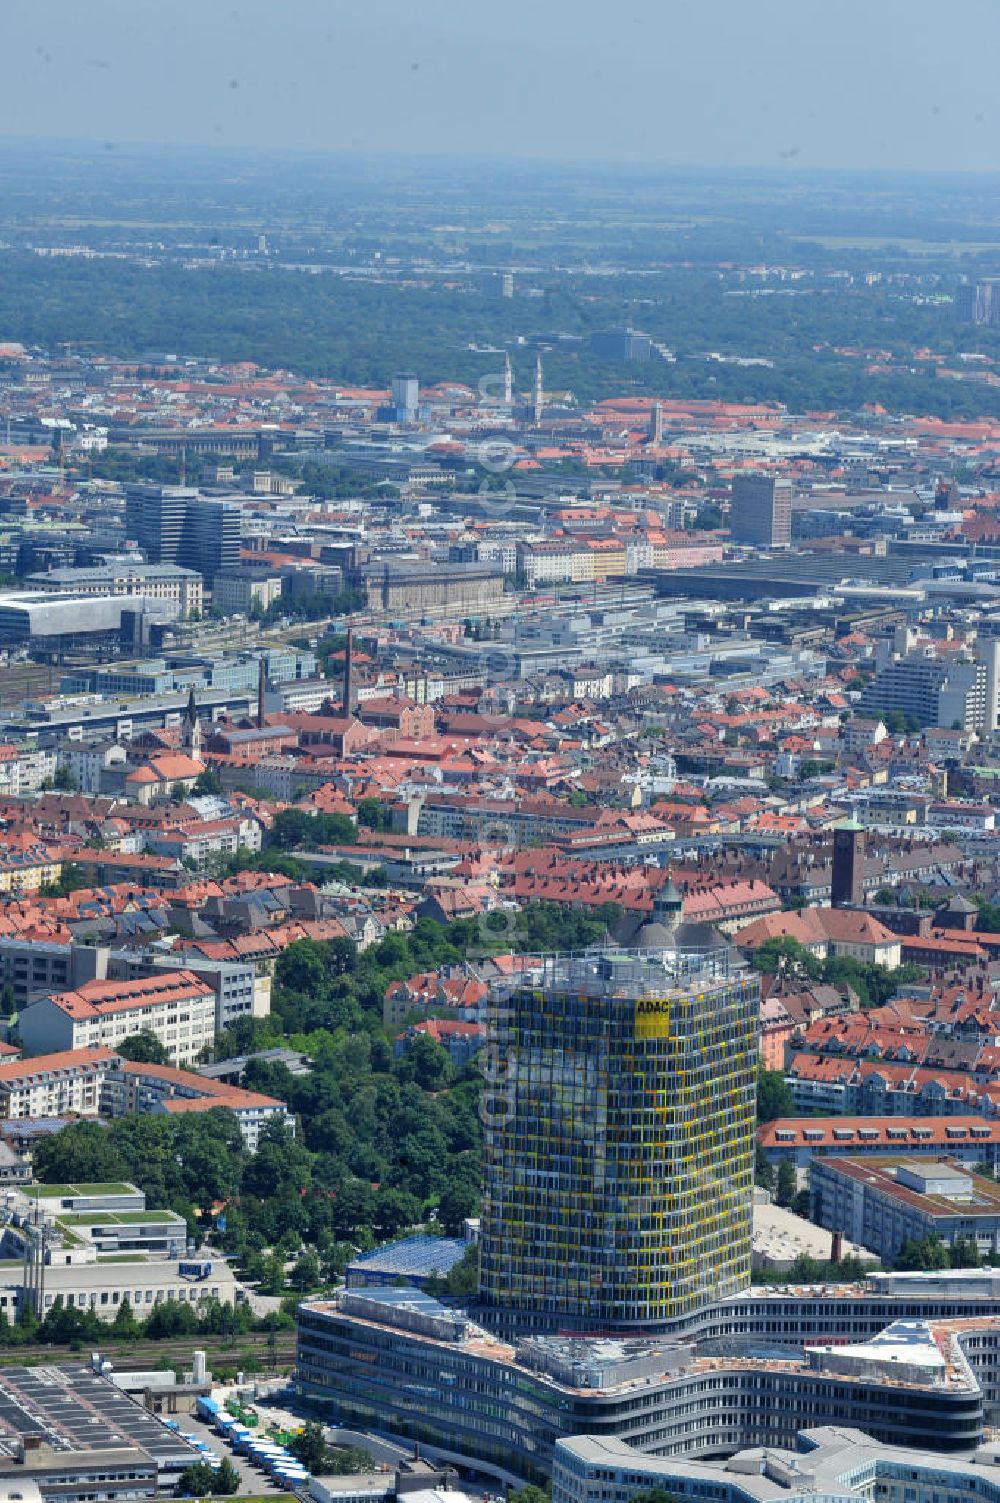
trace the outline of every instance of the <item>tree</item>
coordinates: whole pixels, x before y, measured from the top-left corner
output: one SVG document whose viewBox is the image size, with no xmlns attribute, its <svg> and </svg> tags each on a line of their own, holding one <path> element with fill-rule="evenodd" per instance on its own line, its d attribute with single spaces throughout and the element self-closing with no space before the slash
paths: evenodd
<svg viewBox="0 0 1000 1503">
<path fill-rule="evenodd" d="M 274 1118 L 262 1132 L 257 1153 L 245 1166 L 241 1183 L 242 1192 L 264 1200 L 291 1194 L 299 1195 L 312 1180 L 312 1162 L 310 1154 L 291 1134 L 281 1118 Z"/>
<path fill-rule="evenodd" d="M 807 1254 L 798 1254 L 790 1267 L 790 1274 L 794 1282 L 809 1284 L 818 1282 L 823 1278 L 825 1265 L 818 1260 Z"/>
<path fill-rule="evenodd" d="M 323 1466 L 324 1472 L 340 1475 L 356 1474 L 362 1472 L 371 1472 L 374 1468 L 375 1463 L 370 1453 L 362 1447 L 347 1447 L 336 1446 L 327 1448 Z"/>
<path fill-rule="evenodd" d="M 268 837 L 268 845 L 288 850 L 304 847 L 311 848 L 324 845 L 351 844 L 357 842 L 357 831 L 353 822 L 345 815 L 334 813 L 309 813 L 297 808 L 286 808 L 277 815 Z"/>
<path fill-rule="evenodd" d="M 824 759 L 807 759 L 800 764 L 799 775 L 802 781 L 808 781 L 831 771 L 835 764 L 831 761 Z"/>
<path fill-rule="evenodd" d="M 872 1263 L 866 1263 L 855 1255 L 847 1255 L 837 1263 L 831 1263 L 832 1276 L 846 1282 L 862 1282 L 870 1269 L 876 1266 Z"/>
<path fill-rule="evenodd" d="M 759 1125 L 784 1117 L 792 1116 L 795 1110 L 794 1097 L 790 1086 L 781 1070 L 767 1070 L 762 1065 L 758 1067 L 757 1088 L 757 1119 Z"/>
<path fill-rule="evenodd" d="M 52 1306 L 45 1316 L 39 1334 L 42 1341 L 61 1345 L 83 1340 L 96 1340 L 102 1330 L 102 1324 L 94 1311 L 64 1305 L 61 1294 L 55 1298 Z"/>
<path fill-rule="evenodd" d="M 438 1219 L 448 1236 L 459 1237 L 463 1235 L 465 1220 L 475 1215 L 479 1204 L 479 1196 L 474 1186 L 466 1183 L 452 1181 L 441 1194 L 438 1204 Z"/>
<path fill-rule="evenodd" d="M 195 1334 L 198 1328 L 198 1317 L 189 1303 L 172 1299 L 168 1299 L 155 1305 L 144 1325 L 145 1333 L 151 1340 L 168 1339 Z"/>
<path fill-rule="evenodd" d="M 434 1091 L 442 1089 L 452 1077 L 453 1072 L 450 1058 L 446 1050 L 438 1041 L 423 1033 L 419 1033 L 407 1042 L 406 1050 L 401 1059 L 397 1071 L 400 1079 L 414 1081 L 425 1090 Z"/>
<path fill-rule="evenodd" d="M 141 1334 L 140 1324 L 135 1318 L 129 1297 L 127 1293 L 122 1296 L 112 1324 L 112 1331 L 117 1338 L 124 1339 L 135 1339 Z"/>
<path fill-rule="evenodd" d="M 936 1233 L 919 1239 L 906 1239 L 893 1261 L 894 1267 L 899 1270 L 920 1271 L 933 1271 L 949 1268 L 949 1251 Z"/>
<path fill-rule="evenodd" d="M 461 1299 L 467 1299 L 476 1294 L 479 1286 L 480 1258 L 478 1245 L 470 1242 L 462 1257 L 443 1278 L 439 1276 L 428 1279 L 426 1287 L 429 1292 L 439 1297 L 443 1296 Z"/>
<path fill-rule="evenodd" d="M 315 996 L 325 990 L 327 977 L 327 958 L 326 947 L 320 942 L 309 939 L 301 939 L 288 946 L 279 956 L 275 969 L 275 982 L 282 988 Z"/>
<path fill-rule="evenodd" d="M 215 769 L 206 767 L 194 781 L 193 790 L 197 795 L 221 795 L 223 791 L 220 775 Z"/>
<path fill-rule="evenodd" d="M 795 1196 L 797 1185 L 797 1179 L 794 1167 L 788 1159 L 782 1159 L 778 1165 L 776 1181 L 775 1198 L 778 1205 L 784 1207 L 790 1207 Z"/>
<path fill-rule="evenodd" d="M 161 1065 L 169 1065 L 170 1057 L 162 1041 L 148 1029 L 129 1036 L 117 1046 L 118 1052 L 125 1058 L 133 1062 Z"/>
<path fill-rule="evenodd" d="M 207 1462 L 199 1461 L 185 1467 L 178 1478 L 177 1491 L 180 1496 L 201 1498 L 211 1494 L 215 1480 L 215 1471 Z"/>
<path fill-rule="evenodd" d="M 953 1241 L 949 1250 L 949 1263 L 952 1268 L 959 1269 L 980 1267 L 982 1261 L 978 1246 L 974 1238 L 960 1233 Z"/>
<path fill-rule="evenodd" d="M 761 973 L 775 974 L 786 971 L 812 979 L 819 979 L 822 974 L 822 962 L 804 946 L 789 935 L 769 939 L 754 950 L 750 958 L 753 968 Z"/>
<path fill-rule="evenodd" d="M 305 1468 L 313 1475 L 319 1475 L 324 1471 L 327 1452 L 327 1447 L 322 1425 L 315 1421 L 308 1420 L 300 1432 L 291 1438 L 290 1448 Z"/>
<path fill-rule="evenodd" d="M 606 930 L 615 931 L 621 923 L 624 916 L 624 910 L 621 905 L 615 902 L 605 902 L 596 909 L 596 917 Z"/>
<path fill-rule="evenodd" d="M 704 503 L 698 507 L 695 518 L 695 528 L 699 530 L 715 530 L 722 526 L 723 522 L 722 512 L 718 506 L 712 503 Z"/>
<path fill-rule="evenodd" d="M 293 1280 L 297 1288 L 304 1292 L 316 1289 L 321 1281 L 321 1268 L 319 1256 L 313 1248 L 305 1249 L 298 1259 L 293 1274 Z"/>
<path fill-rule="evenodd" d="M 766 1190 L 773 1190 L 775 1183 L 775 1172 L 773 1166 L 758 1142 L 755 1147 L 755 1159 L 754 1180 L 757 1185 Z"/>
<path fill-rule="evenodd" d="M 259 1289 L 261 1293 L 272 1297 L 282 1294 L 285 1284 L 284 1266 L 283 1261 L 274 1251 L 264 1256 L 259 1282 Z"/>
<path fill-rule="evenodd" d="M 55 790 L 69 792 L 78 791 L 79 787 L 78 781 L 68 766 L 59 764 L 52 778 L 52 785 Z"/>
<path fill-rule="evenodd" d="M 989 901 L 982 894 L 972 895 L 978 911 L 975 928 L 979 932 L 994 933 L 1000 930 L 1000 906 Z"/>
<path fill-rule="evenodd" d="M 115 1181 L 128 1177 L 128 1166 L 116 1147 L 109 1132 L 95 1122 L 84 1121 L 75 1123 L 40 1141 L 33 1151 L 33 1168 L 36 1180 L 41 1183 L 86 1183 Z"/>
<path fill-rule="evenodd" d="M 240 1486 L 240 1475 L 229 1457 L 223 1457 L 219 1466 L 214 1468 L 207 1462 L 202 1461 L 194 1462 L 183 1470 L 178 1480 L 177 1491 L 182 1496 L 204 1497 L 208 1495 L 225 1496 L 237 1494 Z"/>
<path fill-rule="evenodd" d="M 420 1218 L 420 1203 L 414 1195 L 402 1190 L 390 1189 L 381 1190 L 376 1194 L 373 1212 L 374 1226 L 386 1237 L 394 1237 L 404 1230 L 416 1224 Z"/>
<path fill-rule="evenodd" d="M 357 808 L 358 824 L 374 831 L 383 831 L 389 828 L 390 817 L 386 808 L 379 800 L 372 798 L 367 798 L 359 801 Z"/>
<path fill-rule="evenodd" d="M 240 1476 L 231 1459 L 227 1456 L 223 1456 L 220 1465 L 215 1471 L 215 1478 L 211 1489 L 214 1494 L 222 1496 L 234 1495 L 239 1491 L 240 1483 Z"/>
<path fill-rule="evenodd" d="M 62 865 L 59 877 L 54 881 L 42 884 L 39 889 L 39 895 L 47 897 L 58 897 L 67 896 L 80 889 L 88 886 L 88 879 L 85 875 L 82 867 L 78 863 L 69 862 Z"/>
</svg>

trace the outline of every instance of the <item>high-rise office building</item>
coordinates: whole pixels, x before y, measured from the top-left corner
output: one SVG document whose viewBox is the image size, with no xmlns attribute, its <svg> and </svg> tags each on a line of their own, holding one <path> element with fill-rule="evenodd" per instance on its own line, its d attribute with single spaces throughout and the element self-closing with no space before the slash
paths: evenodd
<svg viewBox="0 0 1000 1503">
<path fill-rule="evenodd" d="M 186 567 L 199 570 L 203 574 L 206 584 L 211 588 L 217 575 L 230 572 L 238 566 L 240 551 L 240 512 L 238 507 L 220 500 L 200 497 L 187 507 L 179 554 L 179 562 Z"/>
<path fill-rule="evenodd" d="M 977 305 L 977 288 L 975 283 L 960 283 L 955 290 L 953 304 L 957 319 L 962 322 L 975 322 Z"/>
<path fill-rule="evenodd" d="M 984 727 L 985 731 L 992 731 L 1000 727 L 1000 637 L 984 636 L 976 640 L 975 647 L 976 660 L 985 667 L 986 697 Z"/>
<path fill-rule="evenodd" d="M 225 501 L 203 496 L 194 488 L 131 484 L 126 486 L 126 534 L 140 545 L 149 562 L 179 564 L 200 573 L 210 588 L 217 574 L 231 571 L 238 566 L 240 545 L 240 509 Z"/>
<path fill-rule="evenodd" d="M 996 665 L 984 643 L 979 660 L 951 660 L 934 658 L 914 652 L 888 663 L 862 692 L 859 707 L 863 715 L 883 715 L 898 709 L 919 727 L 934 726 L 980 732 L 989 729 L 989 716 L 993 713 L 994 699 L 993 675 Z"/>
<path fill-rule="evenodd" d="M 412 373 L 403 372 L 394 374 L 391 381 L 391 406 L 395 409 L 396 421 L 411 423 L 416 422 L 419 400 L 419 386 L 418 377 Z"/>
<path fill-rule="evenodd" d="M 704 951 L 655 949 L 553 959 L 546 963 L 543 986 L 516 992 L 497 1020 L 497 1057 L 503 1063 L 498 1098 L 487 1114 L 480 1295 L 485 1318 L 498 1327 L 628 1332 L 668 1325 L 740 1290 L 749 1282 L 759 982 L 723 948 Z"/>
<path fill-rule="evenodd" d="M 733 540 L 762 547 L 776 547 L 789 546 L 791 539 L 791 484 L 789 480 L 765 475 L 748 474 L 734 476 L 732 487 L 730 529 Z"/>
<path fill-rule="evenodd" d="M 589 350 L 600 359 L 629 362 L 647 362 L 652 358 L 653 346 L 651 336 L 627 327 L 594 331 L 589 338 Z"/>
<path fill-rule="evenodd" d="M 139 483 L 126 485 L 125 527 L 127 537 L 139 544 L 146 556 L 147 561 L 156 564 L 178 564 L 181 538 L 184 527 L 186 507 L 197 495 L 196 490 Z"/>
<path fill-rule="evenodd" d="M 986 277 L 974 283 L 962 283 L 956 288 L 954 302 L 956 315 L 960 321 L 983 325 L 1000 326 L 1000 277 Z"/>
</svg>

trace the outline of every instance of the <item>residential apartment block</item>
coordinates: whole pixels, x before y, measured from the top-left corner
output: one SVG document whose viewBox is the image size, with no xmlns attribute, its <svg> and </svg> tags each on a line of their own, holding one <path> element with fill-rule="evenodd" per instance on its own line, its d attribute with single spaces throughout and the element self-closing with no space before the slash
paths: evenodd
<svg viewBox="0 0 1000 1503">
<path fill-rule="evenodd" d="M 160 1039 L 175 1065 L 192 1064 L 215 1037 L 216 999 L 214 989 L 189 972 L 181 970 L 129 981 L 89 981 L 76 990 L 49 995 L 32 1002 L 20 1015 L 19 1030 L 26 1049 L 33 1054 L 85 1048 L 114 1047 L 130 1036 L 147 1030 Z"/>
<path fill-rule="evenodd" d="M 112 1048 L 84 1048 L 0 1063 L 0 1120 L 69 1117 L 117 1117 L 133 1112 L 174 1114 L 222 1107 L 233 1112 L 248 1150 L 256 1152 L 264 1128 L 277 1117 L 294 1133 L 294 1120 L 282 1101 L 189 1071 L 127 1060 Z"/>
<path fill-rule="evenodd" d="M 294 1120 L 283 1102 L 271 1097 L 190 1072 L 168 1067 L 125 1061 L 110 1089 L 120 1089 L 113 1106 L 113 1115 L 132 1111 L 174 1114 L 225 1108 L 235 1115 L 248 1151 L 256 1152 L 264 1128 L 277 1118 L 294 1133 Z"/>
<path fill-rule="evenodd" d="M 110 1109 L 112 1097 L 108 1084 L 110 1073 L 121 1070 L 124 1062 L 113 1049 L 84 1047 L 46 1054 L 37 1058 L 0 1063 L 0 1119 L 59 1118 L 67 1115 L 94 1116 Z"/>
</svg>

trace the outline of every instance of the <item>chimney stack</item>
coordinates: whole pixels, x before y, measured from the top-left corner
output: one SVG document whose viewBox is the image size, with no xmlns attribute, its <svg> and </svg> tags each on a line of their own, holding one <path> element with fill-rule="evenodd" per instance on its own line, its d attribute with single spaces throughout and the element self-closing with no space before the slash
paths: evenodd
<svg viewBox="0 0 1000 1503">
<path fill-rule="evenodd" d="M 266 673 L 265 660 L 262 654 L 259 660 L 258 673 L 257 718 L 257 729 L 263 729 L 265 724 L 265 701 Z"/>
<path fill-rule="evenodd" d="M 347 630 L 345 652 L 343 686 L 343 705 L 344 715 L 349 717 L 353 712 L 352 652 L 353 654 L 353 629 L 349 626 Z"/>
</svg>

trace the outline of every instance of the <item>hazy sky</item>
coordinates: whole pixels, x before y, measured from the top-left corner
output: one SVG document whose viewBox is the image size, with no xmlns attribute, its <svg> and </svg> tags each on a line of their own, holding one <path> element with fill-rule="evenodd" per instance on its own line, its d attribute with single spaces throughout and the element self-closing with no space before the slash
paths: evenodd
<svg viewBox="0 0 1000 1503">
<path fill-rule="evenodd" d="M 1000 170 L 1000 0 L 718 0 L 326 0 L 1 0 L 3 83 L 0 93 L 0 135 L 350 150 L 628 160 L 679 164 Z"/>
</svg>

